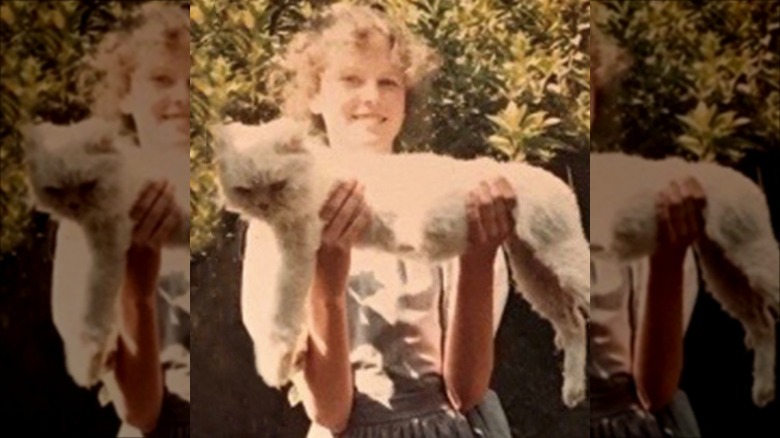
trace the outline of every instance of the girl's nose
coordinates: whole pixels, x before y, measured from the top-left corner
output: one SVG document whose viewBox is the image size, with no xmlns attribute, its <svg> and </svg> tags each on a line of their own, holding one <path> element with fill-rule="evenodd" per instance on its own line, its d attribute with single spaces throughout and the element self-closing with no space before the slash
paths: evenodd
<svg viewBox="0 0 780 438">
<path fill-rule="evenodd" d="M 368 81 L 367 81 L 361 89 L 361 100 L 366 103 L 370 103 L 375 104 L 378 102 L 380 94 L 378 84 Z"/>
<path fill-rule="evenodd" d="M 190 96 L 189 81 L 182 81 L 174 87 L 171 91 L 171 98 L 174 105 L 179 105 L 183 109 L 189 110 L 190 104 Z"/>
</svg>

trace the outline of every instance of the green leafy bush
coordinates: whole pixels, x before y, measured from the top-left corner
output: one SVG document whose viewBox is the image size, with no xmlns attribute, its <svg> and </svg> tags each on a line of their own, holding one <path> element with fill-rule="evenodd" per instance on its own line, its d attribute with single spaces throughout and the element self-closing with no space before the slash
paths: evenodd
<svg viewBox="0 0 780 438">
<path fill-rule="evenodd" d="M 594 19 L 631 54 L 634 62 L 619 94 L 615 114 L 621 114 L 620 131 L 612 141 L 594 143 L 594 149 L 601 150 L 618 149 L 651 156 L 678 155 L 701 160 L 738 161 L 747 150 L 780 148 L 780 20 L 780 4 L 772 1 L 713 1 L 709 0 L 649 1 L 603 0 L 594 9 Z"/>
</svg>

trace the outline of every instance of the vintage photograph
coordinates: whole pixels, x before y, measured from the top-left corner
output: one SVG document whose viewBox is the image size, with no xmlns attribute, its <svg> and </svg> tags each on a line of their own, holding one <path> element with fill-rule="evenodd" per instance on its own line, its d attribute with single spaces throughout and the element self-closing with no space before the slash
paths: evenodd
<svg viewBox="0 0 780 438">
<path fill-rule="evenodd" d="M 192 2 L 192 193 L 193 435 L 198 436 L 387 436 L 432 437 L 587 436 L 588 413 L 586 364 L 590 250 L 587 245 L 589 125 L 589 3 L 580 1 L 261 1 L 227 2 L 202 0 Z"/>
<path fill-rule="evenodd" d="M 777 173 L 780 163 L 780 6 L 777 2 L 647 1 L 604 0 L 592 3 L 591 65 L 592 105 L 590 176 L 591 245 L 590 396 L 590 437 L 771 436 L 779 432 L 775 399 L 777 322 L 780 293 L 780 260 L 776 235 L 780 218 Z"/>
<path fill-rule="evenodd" d="M 10 1 L 0 5 L 2 52 L 2 162 L 1 309 L 4 382 L 1 389 L 9 421 L 2 426 L 10 435 L 49 436 L 189 436 L 190 363 L 189 310 L 189 58 L 190 26 L 188 2 L 44 2 Z"/>
</svg>

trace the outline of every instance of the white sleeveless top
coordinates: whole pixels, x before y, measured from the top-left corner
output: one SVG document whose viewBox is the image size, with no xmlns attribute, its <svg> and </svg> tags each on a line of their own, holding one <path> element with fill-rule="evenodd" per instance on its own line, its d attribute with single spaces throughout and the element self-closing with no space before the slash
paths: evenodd
<svg viewBox="0 0 780 438">
<path fill-rule="evenodd" d="M 604 378 L 620 373 L 631 373 L 633 360 L 633 348 L 644 311 L 649 275 L 649 259 L 645 259 L 626 265 L 610 262 L 591 257 L 591 330 L 590 334 L 591 366 L 598 375 Z M 687 329 L 698 292 L 698 277 L 692 250 L 688 250 L 684 264 L 683 287 L 683 332 Z"/>
<path fill-rule="evenodd" d="M 424 378 L 442 375 L 442 358 L 444 335 L 456 291 L 459 272 L 456 259 L 439 266 L 399 259 L 395 256 L 371 250 L 353 249 L 347 292 L 347 312 L 350 353 L 355 389 L 355 396 L 390 408 L 395 397 L 421 390 L 431 379 Z M 262 280 L 259 275 L 274 257 L 270 228 L 262 222 L 250 221 L 248 230 L 244 264 L 245 277 L 242 289 L 249 287 L 257 293 L 257 288 L 268 287 L 272 282 Z M 495 335 L 508 297 L 509 285 L 508 273 L 503 255 L 499 252 L 495 261 L 493 326 Z M 304 395 L 308 390 L 301 371 L 293 379 L 294 386 L 290 393 L 290 400 L 293 405 L 300 401 L 299 392 Z M 308 436 L 327 436 L 328 432 L 314 425 Z M 250 337 L 263 336 L 261 331 L 250 331 Z M 261 276 L 274 275 L 266 270 Z M 253 305 L 262 306 L 264 302 L 258 301 Z"/>
</svg>

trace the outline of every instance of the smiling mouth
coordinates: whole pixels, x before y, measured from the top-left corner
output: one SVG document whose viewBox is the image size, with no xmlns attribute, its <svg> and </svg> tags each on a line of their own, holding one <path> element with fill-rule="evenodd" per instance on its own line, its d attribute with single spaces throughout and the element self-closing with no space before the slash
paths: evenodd
<svg viewBox="0 0 780 438">
<path fill-rule="evenodd" d="M 379 123 L 383 123 L 387 121 L 387 118 L 379 115 L 367 114 L 365 115 L 354 115 L 352 116 L 352 120 L 354 120 L 359 121 L 357 120 L 366 121 L 373 121 Z"/>
</svg>

